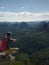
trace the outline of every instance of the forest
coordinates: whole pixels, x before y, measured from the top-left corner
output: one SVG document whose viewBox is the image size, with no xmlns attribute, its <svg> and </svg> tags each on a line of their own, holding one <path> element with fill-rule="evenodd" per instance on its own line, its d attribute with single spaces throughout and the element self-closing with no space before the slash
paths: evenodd
<svg viewBox="0 0 49 65">
<path fill-rule="evenodd" d="M 17 48 L 17 46 L 20 50 L 15 54 L 14 54 L 16 57 L 16 62 L 10 63 L 8 64 L 11 65 L 49 65 L 49 20 L 48 22 L 46 21 L 37 22 L 39 21 L 35 22 L 11 22 L 13 23 L 5 22 L 0 22 L 0 40 L 5 36 L 6 32 L 11 31 L 9 32 L 13 32 L 12 33 L 11 37 L 14 38 L 18 39 L 16 38 L 20 39 L 16 41 L 15 44 L 13 43 L 10 44 L 10 47 L 13 48 L 13 47 Z"/>
</svg>

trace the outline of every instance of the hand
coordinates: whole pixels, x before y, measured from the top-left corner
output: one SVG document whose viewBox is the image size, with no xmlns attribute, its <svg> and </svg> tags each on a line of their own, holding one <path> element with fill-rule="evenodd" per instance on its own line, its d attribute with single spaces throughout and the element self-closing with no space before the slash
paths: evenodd
<svg viewBox="0 0 49 65">
<path fill-rule="evenodd" d="M 14 43 L 16 40 L 17 39 L 13 39 Z"/>
</svg>

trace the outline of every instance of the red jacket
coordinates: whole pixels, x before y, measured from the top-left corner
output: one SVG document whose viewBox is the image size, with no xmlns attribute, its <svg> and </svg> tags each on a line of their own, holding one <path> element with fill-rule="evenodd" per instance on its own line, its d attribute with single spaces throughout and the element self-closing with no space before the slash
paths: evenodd
<svg viewBox="0 0 49 65">
<path fill-rule="evenodd" d="M 5 38 L 3 40 L 2 38 L 2 43 L 0 49 L 0 51 L 4 51 L 8 49 L 9 48 L 8 44 L 8 40 L 9 39 Z"/>
</svg>

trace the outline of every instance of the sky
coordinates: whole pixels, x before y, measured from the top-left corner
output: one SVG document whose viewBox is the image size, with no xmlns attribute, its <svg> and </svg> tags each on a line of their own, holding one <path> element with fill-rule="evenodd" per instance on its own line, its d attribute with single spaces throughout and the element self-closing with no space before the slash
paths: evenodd
<svg viewBox="0 0 49 65">
<path fill-rule="evenodd" d="M 33 21 L 38 21 L 49 20 L 49 0 L 0 0 L 0 22 L 6 21 L 13 22 L 19 22 L 26 21 L 24 22 Z"/>
</svg>

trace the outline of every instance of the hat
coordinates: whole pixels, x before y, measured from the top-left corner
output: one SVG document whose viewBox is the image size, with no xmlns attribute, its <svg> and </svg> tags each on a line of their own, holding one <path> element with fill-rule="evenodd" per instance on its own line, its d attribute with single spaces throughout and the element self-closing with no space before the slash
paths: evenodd
<svg viewBox="0 0 49 65">
<path fill-rule="evenodd" d="M 12 33 L 11 32 L 7 32 L 7 34 L 9 37 Z"/>
</svg>

